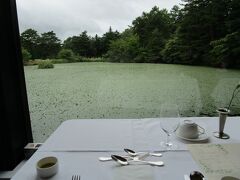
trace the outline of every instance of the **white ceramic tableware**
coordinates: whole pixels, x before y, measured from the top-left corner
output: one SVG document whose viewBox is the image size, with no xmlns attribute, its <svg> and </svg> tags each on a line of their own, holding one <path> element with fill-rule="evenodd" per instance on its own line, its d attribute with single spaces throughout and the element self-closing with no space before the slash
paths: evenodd
<svg viewBox="0 0 240 180">
<path fill-rule="evenodd" d="M 180 125 L 178 128 L 177 132 L 179 136 L 190 139 L 197 139 L 199 136 L 200 135 L 205 133 L 205 129 L 197 124 L 191 120 L 184 120 Z"/>
<path fill-rule="evenodd" d="M 47 157 L 40 159 L 37 163 L 36 165 L 37 175 L 42 178 L 46 178 L 50 177 L 54 175 L 58 172 L 58 159 L 55 157 Z"/>
<path fill-rule="evenodd" d="M 194 139 L 190 138 L 186 138 L 179 135 L 177 131 L 175 135 L 179 138 L 183 140 L 184 140 L 192 142 L 200 142 L 207 141 L 209 138 L 209 136 L 207 132 L 203 133 L 205 134 L 199 135 L 199 137 Z"/>
</svg>

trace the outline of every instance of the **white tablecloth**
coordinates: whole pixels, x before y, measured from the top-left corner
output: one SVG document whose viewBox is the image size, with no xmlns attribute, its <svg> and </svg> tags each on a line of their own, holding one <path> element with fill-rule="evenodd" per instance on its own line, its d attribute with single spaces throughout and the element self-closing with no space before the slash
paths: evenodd
<svg viewBox="0 0 240 180">
<path fill-rule="evenodd" d="M 160 167 L 156 167 L 144 165 L 135 166 L 136 169 L 131 169 L 132 166 L 124 167 L 119 167 L 113 162 L 98 162 L 98 156 L 108 156 L 112 154 L 123 154 L 123 148 L 131 148 L 135 150 L 161 151 L 160 141 L 165 140 L 166 135 L 161 129 L 159 123 L 160 119 L 92 119 L 82 120 L 72 120 L 66 121 L 60 126 L 34 155 L 16 174 L 12 180 L 33 180 L 37 179 L 35 167 L 36 162 L 41 158 L 47 156 L 54 156 L 58 157 L 60 165 L 60 169 L 58 174 L 50 179 L 63 180 L 71 179 L 72 174 L 79 174 L 83 178 L 80 180 L 118 180 L 120 175 L 122 177 L 123 173 L 133 173 L 132 180 L 135 172 L 139 171 L 143 174 L 148 174 L 149 179 L 179 180 L 182 179 L 184 174 L 188 174 L 193 170 L 198 170 L 198 167 L 187 150 L 186 144 L 191 142 L 183 141 L 173 136 L 173 142 L 179 145 L 178 151 L 168 152 L 163 152 L 163 157 L 159 158 L 154 158 L 154 160 L 163 160 L 166 166 Z M 212 136 L 212 132 L 218 130 L 218 118 L 182 118 L 185 119 L 191 119 L 207 129 L 210 137 L 208 143 L 233 143 L 240 142 L 240 117 L 228 117 L 224 131 L 232 137 L 228 140 L 224 140 L 218 139 Z M 136 172 L 136 179 L 139 179 L 139 177 Z M 152 174 L 151 178 L 149 174 Z"/>
<path fill-rule="evenodd" d="M 159 144 L 166 139 L 166 134 L 160 129 L 160 119 L 92 119 L 70 120 L 64 122 L 49 138 L 39 150 L 40 151 L 121 151 L 127 147 L 137 150 L 146 151 L 146 150 L 157 151 L 162 150 Z M 218 139 L 212 136 L 212 132 L 218 130 L 218 118 L 198 117 L 190 118 L 181 118 L 184 119 L 192 119 L 200 125 L 206 128 L 207 132 L 210 136 L 209 143 L 228 143 L 240 140 L 240 118 L 236 117 L 228 118 L 225 127 L 225 131 L 232 137 L 228 140 L 224 140 Z M 178 145 L 180 150 L 186 150 L 186 144 L 190 142 L 182 141 L 173 135 L 172 140 Z"/>
</svg>

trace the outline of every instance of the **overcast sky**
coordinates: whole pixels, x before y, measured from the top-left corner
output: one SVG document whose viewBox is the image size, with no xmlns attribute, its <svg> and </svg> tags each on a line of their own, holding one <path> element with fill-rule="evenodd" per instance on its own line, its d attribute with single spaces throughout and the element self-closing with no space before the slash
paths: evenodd
<svg viewBox="0 0 240 180">
<path fill-rule="evenodd" d="M 164 8 L 171 9 L 175 5 L 179 5 L 182 0 L 17 0 L 17 5 L 20 31 L 22 32 L 30 27 L 41 33 L 53 30 L 62 41 L 67 37 L 80 34 L 82 31 L 86 30 L 90 36 L 96 34 L 101 35 L 106 32 L 109 28 L 111 26 L 113 30 L 117 30 L 121 32 L 129 26 L 136 17 L 140 16 L 144 10 L 146 12 L 156 5 L 160 7 L 160 9 Z"/>
</svg>

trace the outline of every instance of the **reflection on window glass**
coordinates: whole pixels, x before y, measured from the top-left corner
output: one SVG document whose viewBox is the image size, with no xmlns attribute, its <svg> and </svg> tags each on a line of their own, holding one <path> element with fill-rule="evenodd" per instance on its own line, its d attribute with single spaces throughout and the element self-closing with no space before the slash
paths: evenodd
<svg viewBox="0 0 240 180">
<path fill-rule="evenodd" d="M 187 1 L 183 3 L 179 0 L 158 3 L 153 0 L 133 1 L 118 0 L 114 1 L 106 0 L 100 2 L 96 0 L 91 1 L 81 0 L 54 0 L 50 2 L 46 0 L 36 1 L 21 0 L 17 1 L 23 58 L 34 140 L 41 143 L 64 121 L 69 119 L 136 118 L 159 118 L 162 104 L 177 104 L 181 117 L 202 116 L 217 116 L 216 109 L 222 107 L 228 107 L 234 90 L 240 81 L 240 11 L 240 0 L 224 1 Z M 240 103 L 239 96 L 237 91 L 230 107 L 231 115 L 240 115 Z"/>
</svg>

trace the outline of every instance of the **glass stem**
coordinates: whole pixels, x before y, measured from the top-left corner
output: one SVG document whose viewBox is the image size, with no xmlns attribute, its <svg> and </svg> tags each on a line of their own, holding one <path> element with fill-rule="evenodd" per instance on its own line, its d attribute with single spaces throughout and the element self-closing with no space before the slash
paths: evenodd
<svg viewBox="0 0 240 180">
<path fill-rule="evenodd" d="M 166 144 L 169 145 L 170 141 L 170 135 L 171 134 L 167 133 L 167 137 Z"/>
</svg>

